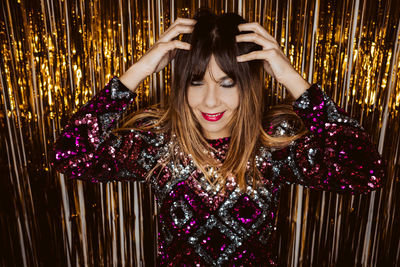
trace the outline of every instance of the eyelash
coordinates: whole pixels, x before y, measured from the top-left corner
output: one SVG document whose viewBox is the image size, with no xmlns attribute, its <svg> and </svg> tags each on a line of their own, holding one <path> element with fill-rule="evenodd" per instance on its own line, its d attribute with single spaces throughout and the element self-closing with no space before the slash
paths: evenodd
<svg viewBox="0 0 400 267">
<path fill-rule="evenodd" d="M 228 85 L 223 85 L 221 84 L 222 87 L 227 88 L 231 88 L 235 86 L 237 84 L 234 82 Z M 200 86 L 203 84 L 198 84 L 198 83 L 197 81 L 193 81 L 189 84 L 192 86 Z"/>
<path fill-rule="evenodd" d="M 193 86 L 199 86 L 203 84 L 200 84 L 196 81 L 191 81 L 190 85 Z"/>
<path fill-rule="evenodd" d="M 236 84 L 237 83 L 232 83 L 228 85 L 221 85 L 222 87 L 227 88 L 231 88 L 235 86 Z"/>
</svg>

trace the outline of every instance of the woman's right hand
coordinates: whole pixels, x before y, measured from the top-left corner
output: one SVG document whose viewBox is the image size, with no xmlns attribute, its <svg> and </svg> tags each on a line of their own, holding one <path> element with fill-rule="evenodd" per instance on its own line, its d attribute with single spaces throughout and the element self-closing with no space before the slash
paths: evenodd
<svg viewBox="0 0 400 267">
<path fill-rule="evenodd" d="M 139 84 L 148 76 L 163 69 L 174 57 L 176 53 L 176 49 L 190 50 L 190 44 L 179 40 L 174 40 L 175 37 L 185 33 L 191 33 L 197 20 L 184 18 L 178 18 L 160 37 L 154 45 L 134 64 L 119 78 L 124 85 L 131 90 L 134 91 Z"/>
</svg>

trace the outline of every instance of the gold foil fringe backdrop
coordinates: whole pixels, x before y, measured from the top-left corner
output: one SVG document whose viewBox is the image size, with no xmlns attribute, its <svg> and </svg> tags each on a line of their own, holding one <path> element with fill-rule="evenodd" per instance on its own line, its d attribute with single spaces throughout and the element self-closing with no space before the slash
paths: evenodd
<svg viewBox="0 0 400 267">
<path fill-rule="evenodd" d="M 278 41 L 297 70 L 311 82 L 318 82 L 335 101 L 361 123 L 372 136 L 387 162 L 388 178 L 384 190 L 365 196 L 350 196 L 311 191 L 300 186 L 289 186 L 283 191 L 278 221 L 280 246 L 278 250 L 282 265 L 293 266 L 359 265 L 370 266 L 389 266 L 399 264 L 400 246 L 400 232 L 396 224 L 400 216 L 399 159 L 400 59 L 400 3 L 396 1 L 353 0 L 331 1 L 307 0 L 193 1 L 159 1 L 120 0 L 116 1 L 26 0 L 6 0 L 1 2 L 0 25 L 0 47 L 1 133 L 0 232 L 2 265 L 34 266 L 43 265 L 155 265 L 156 214 L 152 192 L 146 184 L 130 183 L 86 184 L 79 181 L 68 181 L 49 167 L 49 149 L 69 116 L 98 92 L 113 75 L 120 75 L 148 49 L 165 29 L 178 17 L 192 17 L 197 7 L 208 6 L 217 13 L 237 12 L 250 21 L 260 22 Z M 146 79 L 138 90 L 136 109 L 154 103 L 163 102 L 171 87 L 171 66 Z M 267 76 L 268 104 L 277 103 L 286 95 L 285 89 Z"/>
</svg>

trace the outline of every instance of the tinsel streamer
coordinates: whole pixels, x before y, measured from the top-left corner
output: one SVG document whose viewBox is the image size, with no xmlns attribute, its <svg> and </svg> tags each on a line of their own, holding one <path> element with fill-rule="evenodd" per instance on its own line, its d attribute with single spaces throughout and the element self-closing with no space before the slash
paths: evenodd
<svg viewBox="0 0 400 267">
<path fill-rule="evenodd" d="M 311 83 L 318 82 L 335 101 L 361 123 L 377 145 L 387 164 L 387 178 L 383 189 L 367 195 L 356 196 L 314 191 L 298 186 L 286 186 L 283 191 L 277 223 L 279 245 L 276 249 L 282 266 L 395 266 L 400 264 L 400 187 L 399 183 L 400 167 L 400 3 L 396 0 L 303 0 L 248 0 L 221 1 L 207 0 L 125 0 L 111 1 L 89 0 L 6 0 L 0 2 L 0 90 L 1 94 L 0 129 L 1 142 L 0 181 L 0 243 L 1 247 L 0 266 L 94 266 L 151 266 L 155 265 L 157 224 L 153 193 L 147 184 L 120 182 L 101 184 L 94 184 L 68 180 L 50 168 L 49 149 L 69 117 L 103 87 L 113 75 L 119 75 L 140 58 L 177 17 L 192 17 L 198 7 L 209 7 L 217 13 L 237 12 L 248 20 L 261 23 L 276 40 L 297 70 Z M 172 64 L 146 79 L 138 89 L 138 98 L 131 111 L 159 102 L 163 104 L 171 88 Z M 286 89 L 266 75 L 267 105 L 276 104 L 286 96 Z"/>
</svg>

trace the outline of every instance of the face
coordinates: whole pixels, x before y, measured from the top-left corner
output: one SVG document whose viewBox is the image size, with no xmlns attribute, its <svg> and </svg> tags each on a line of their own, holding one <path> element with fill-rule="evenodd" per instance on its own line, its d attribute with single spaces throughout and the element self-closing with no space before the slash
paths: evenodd
<svg viewBox="0 0 400 267">
<path fill-rule="evenodd" d="M 188 99 L 188 103 L 194 114 L 202 127 L 203 133 L 207 139 L 217 139 L 230 136 L 230 131 L 228 125 L 239 105 L 239 90 L 237 84 L 221 70 L 215 60 L 214 56 L 212 56 L 209 63 L 207 70 L 202 80 L 192 81 L 189 86 L 187 95 Z"/>
</svg>

